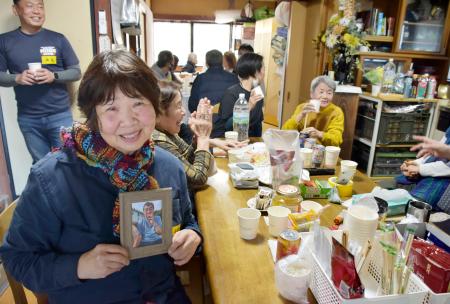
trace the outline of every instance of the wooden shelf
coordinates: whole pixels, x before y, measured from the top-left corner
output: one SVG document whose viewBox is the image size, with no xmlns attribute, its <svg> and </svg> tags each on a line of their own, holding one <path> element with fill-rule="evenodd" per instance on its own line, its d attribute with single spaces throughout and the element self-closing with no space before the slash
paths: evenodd
<svg viewBox="0 0 450 304">
<path fill-rule="evenodd" d="M 365 38 L 365 40 L 375 42 L 393 42 L 394 37 L 392 36 L 385 36 L 371 35 L 367 35 Z"/>
<path fill-rule="evenodd" d="M 424 99 L 412 98 L 403 98 L 403 96 L 399 94 L 380 94 L 376 97 L 372 96 L 369 92 L 362 92 L 364 93 L 359 96 L 361 96 L 369 100 L 376 101 L 380 101 L 378 100 L 385 101 L 408 102 L 436 102 L 436 103 L 442 100 L 443 99 L 430 99 L 422 98 Z"/>
<path fill-rule="evenodd" d="M 439 60 L 448 61 L 450 57 L 444 56 L 440 56 L 424 54 L 413 54 L 399 53 L 381 52 L 375 51 L 371 51 L 369 52 L 357 52 L 356 54 L 360 56 L 375 58 L 380 58 L 378 57 L 387 58 L 397 58 L 401 59 L 403 58 L 408 59 L 413 58 L 422 59 L 426 59 Z"/>
<path fill-rule="evenodd" d="M 434 42 L 418 41 L 403 41 L 400 43 L 415 44 L 430 45 L 435 45 L 438 43 Z"/>
</svg>

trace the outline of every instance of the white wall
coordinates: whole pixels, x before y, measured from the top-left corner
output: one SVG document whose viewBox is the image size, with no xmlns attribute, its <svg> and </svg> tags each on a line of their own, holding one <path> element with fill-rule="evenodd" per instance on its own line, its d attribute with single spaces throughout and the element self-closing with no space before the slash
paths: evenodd
<svg viewBox="0 0 450 304">
<path fill-rule="evenodd" d="M 89 0 L 78 1 L 68 0 L 44 0 L 46 11 L 46 22 L 44 26 L 49 29 L 62 33 L 67 37 L 79 58 L 82 71 L 84 71 L 91 60 L 93 55 L 91 27 L 90 4 Z M 22 191 L 26 183 L 30 167 L 32 162 L 17 123 L 17 110 L 14 92 L 11 88 L 4 88 L 0 87 L 0 94 L 2 105 L 9 151 L 14 183 L 16 192 L 19 195 Z M 11 8 L 12 0 L 0 0 L 0 33 L 2 33 L 17 28 L 19 24 L 18 18 L 12 15 Z M 74 110 L 74 115 L 76 119 L 79 117 L 78 111 Z"/>
</svg>

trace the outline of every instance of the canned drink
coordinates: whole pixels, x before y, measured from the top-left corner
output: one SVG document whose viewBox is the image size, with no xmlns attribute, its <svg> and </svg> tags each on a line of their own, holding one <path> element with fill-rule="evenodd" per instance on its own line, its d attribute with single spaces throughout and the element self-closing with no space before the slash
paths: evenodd
<svg viewBox="0 0 450 304">
<path fill-rule="evenodd" d="M 313 148 L 312 162 L 315 167 L 320 167 L 322 163 L 324 158 L 325 148 L 323 145 L 315 145 Z"/>
<path fill-rule="evenodd" d="M 433 99 L 434 97 L 435 96 L 437 83 L 435 78 L 434 76 L 430 76 L 427 86 L 426 94 L 426 98 L 429 99 Z"/>
<path fill-rule="evenodd" d="M 315 145 L 317 140 L 314 138 L 308 138 L 305 140 L 304 147 L 305 148 L 313 149 L 313 148 Z"/>
<path fill-rule="evenodd" d="M 300 234 L 296 231 L 291 229 L 287 229 L 282 232 L 281 233 L 278 237 L 277 242 L 277 246 L 276 261 L 280 260 L 281 259 L 286 256 L 293 254 L 297 254 L 301 243 L 301 238 Z"/>
<path fill-rule="evenodd" d="M 304 132 L 300 132 L 299 135 L 299 142 L 300 148 L 304 148 L 305 141 L 309 138 L 309 134 Z"/>
</svg>

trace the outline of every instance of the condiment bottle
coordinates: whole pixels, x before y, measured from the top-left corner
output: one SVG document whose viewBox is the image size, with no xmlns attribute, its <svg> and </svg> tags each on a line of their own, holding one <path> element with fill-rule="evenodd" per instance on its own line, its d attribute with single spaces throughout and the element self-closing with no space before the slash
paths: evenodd
<svg viewBox="0 0 450 304">
<path fill-rule="evenodd" d="M 298 187 L 293 185 L 287 184 L 283 184 L 278 187 L 275 195 L 272 200 L 272 206 L 283 206 L 289 208 L 293 212 L 299 212 L 300 208 L 300 203 L 302 200 Z"/>
</svg>

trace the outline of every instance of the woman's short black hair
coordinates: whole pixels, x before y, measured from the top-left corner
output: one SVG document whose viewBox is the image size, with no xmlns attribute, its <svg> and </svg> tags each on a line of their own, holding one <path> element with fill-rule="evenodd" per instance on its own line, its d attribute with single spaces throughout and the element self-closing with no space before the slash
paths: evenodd
<svg viewBox="0 0 450 304">
<path fill-rule="evenodd" d="M 80 84 L 78 92 L 78 106 L 87 119 L 88 126 L 94 130 L 98 130 L 97 114 L 95 109 L 97 105 L 104 104 L 115 97 L 115 92 L 117 88 L 121 90 L 124 95 L 135 98 L 142 97 L 148 100 L 152 103 L 156 114 L 159 114 L 159 104 L 160 92 L 157 81 L 151 69 L 140 58 L 126 50 L 115 50 L 113 51 L 103 52 L 95 56 L 85 72 Z"/>
<path fill-rule="evenodd" d="M 254 53 L 246 53 L 241 56 L 237 62 L 236 67 L 236 71 L 238 75 L 241 79 L 247 79 L 250 77 L 255 77 L 256 73 L 261 71 L 261 69 L 263 66 L 263 58 L 261 55 Z"/>
</svg>

